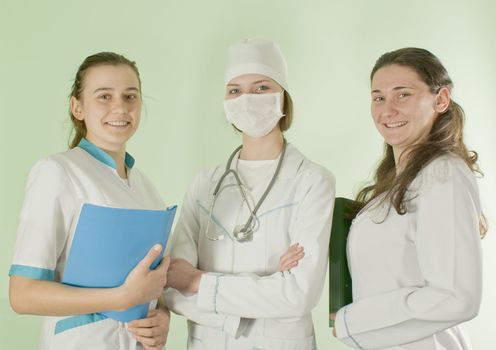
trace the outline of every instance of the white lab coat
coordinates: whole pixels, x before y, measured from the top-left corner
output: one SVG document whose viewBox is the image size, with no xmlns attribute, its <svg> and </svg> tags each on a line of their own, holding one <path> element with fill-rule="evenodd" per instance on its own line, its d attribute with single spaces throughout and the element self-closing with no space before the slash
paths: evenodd
<svg viewBox="0 0 496 350">
<path fill-rule="evenodd" d="M 247 207 L 242 201 L 232 176 L 228 176 L 223 184 L 224 190 L 217 200 L 213 214 L 214 225 L 209 228 L 215 233 L 227 235 L 222 241 L 210 241 L 204 234 L 208 218 L 208 212 L 214 189 L 225 168 L 225 164 L 200 173 L 192 183 L 185 197 L 179 221 L 175 230 L 171 256 L 188 260 L 191 264 L 206 272 L 202 277 L 198 294 L 185 295 L 169 287 L 165 293 L 166 304 L 171 310 L 188 318 L 189 336 L 188 349 L 270 349 L 303 350 L 316 349 L 311 313 L 312 308 L 318 303 L 325 279 L 328 255 L 328 247 L 334 197 L 334 177 L 328 170 L 308 160 L 293 146 L 288 144 L 280 173 L 271 191 L 258 211 L 259 227 L 250 242 L 239 243 L 233 237 L 232 232 L 236 225 L 245 223 L 249 215 Z M 291 272 L 277 272 L 279 259 L 289 246 L 297 242 L 305 248 L 305 256 Z M 249 201 L 257 202 L 270 181 L 269 177 L 248 192 Z M 237 167 L 234 160 L 231 168 Z"/>
<path fill-rule="evenodd" d="M 422 170 L 409 188 L 408 197 L 412 198 L 405 215 L 399 215 L 393 208 L 387 216 L 387 207 L 374 205 L 360 213 L 354 221 L 348 239 L 348 259 L 353 282 L 353 303 L 340 309 L 337 315 L 336 328 L 338 338 L 350 346 L 360 349 L 457 350 L 472 349 L 459 324 L 474 317 L 478 311 L 481 299 L 481 251 L 479 231 L 480 206 L 478 189 L 475 177 L 466 164 L 457 156 L 443 156 L 433 161 Z"/>
<path fill-rule="evenodd" d="M 133 167 L 134 161 L 130 155 L 126 155 L 128 177 L 127 181 L 120 178 L 115 168 L 115 164 L 110 156 L 94 145 L 83 139 L 78 147 L 40 160 L 31 170 L 26 188 L 26 192 L 17 233 L 17 240 L 12 264 L 9 274 L 40 280 L 61 281 L 82 205 L 86 203 L 113 207 L 143 209 L 164 209 L 164 204 L 157 191 L 147 178 L 137 169 Z M 41 335 L 40 350 L 71 350 L 81 349 L 104 350 L 138 350 L 143 348 L 127 330 L 124 323 L 108 318 L 98 313 L 91 314 L 56 317 L 44 317 Z"/>
</svg>

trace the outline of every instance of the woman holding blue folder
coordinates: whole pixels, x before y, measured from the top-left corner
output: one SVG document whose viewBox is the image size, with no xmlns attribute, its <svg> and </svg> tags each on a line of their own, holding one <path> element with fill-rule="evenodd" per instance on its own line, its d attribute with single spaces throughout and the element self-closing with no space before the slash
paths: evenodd
<svg viewBox="0 0 496 350">
<path fill-rule="evenodd" d="M 472 348 L 461 324 L 477 315 L 481 301 L 482 275 L 480 238 L 486 231 L 480 203 L 478 186 L 474 174 L 479 172 L 476 153 L 468 150 L 463 141 L 464 114 L 462 108 L 450 97 L 453 83 L 439 59 L 427 50 L 416 48 L 405 48 L 383 54 L 377 61 L 371 73 L 371 111 L 374 122 L 385 142 L 385 153 L 375 173 L 373 184 L 362 189 L 357 198 L 361 210 L 354 219 L 348 238 L 348 261 L 353 283 L 353 302 L 339 310 L 335 318 L 334 335 L 344 343 L 356 349 L 467 350 Z"/>
<path fill-rule="evenodd" d="M 188 349 L 272 349 L 315 349 L 315 342 L 311 312 L 319 300 L 325 279 L 331 219 L 334 200 L 334 177 L 327 169 L 310 161 L 291 144 L 287 143 L 283 133 L 290 127 L 292 119 L 292 103 L 288 90 L 285 61 L 278 47 L 270 41 L 250 39 L 229 47 L 225 81 L 225 110 L 228 121 L 242 133 L 242 145 L 232 152 L 227 162 L 198 174 L 187 192 L 174 236 L 171 266 L 169 270 L 166 303 L 170 309 L 188 319 Z M 298 244 L 305 247 L 305 257 L 298 261 L 304 254 Z"/>
<path fill-rule="evenodd" d="M 125 310 L 132 306 L 155 301 L 161 294 L 166 281 L 166 273 L 169 261 L 166 257 L 155 270 L 150 270 L 150 266 L 162 253 L 161 245 L 154 246 L 143 259 L 129 274 L 124 284 L 115 288 L 79 288 L 66 285 L 61 282 L 81 207 L 86 203 L 110 207 L 157 210 L 165 208 L 162 199 L 148 179 L 134 167 L 134 160 L 126 151 L 126 143 L 139 127 L 141 108 L 141 83 L 135 63 L 116 53 L 102 52 L 86 58 L 77 72 L 70 98 L 70 116 L 76 130 L 68 151 L 41 159 L 32 169 L 29 177 L 18 229 L 14 257 L 10 272 L 10 301 L 13 309 L 19 314 L 45 315 L 41 340 L 41 349 L 94 349 L 98 350 L 137 349 L 161 349 L 166 341 L 169 319 L 168 310 L 151 310 L 147 319 L 135 321 L 127 325 L 100 314 L 105 310 Z"/>
</svg>

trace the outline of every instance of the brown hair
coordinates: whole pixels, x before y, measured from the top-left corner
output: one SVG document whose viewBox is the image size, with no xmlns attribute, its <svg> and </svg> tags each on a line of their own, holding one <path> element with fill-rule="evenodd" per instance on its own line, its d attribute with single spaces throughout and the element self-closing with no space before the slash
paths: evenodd
<svg viewBox="0 0 496 350">
<path fill-rule="evenodd" d="M 84 81 L 86 73 L 90 68 L 105 65 L 111 65 L 115 66 L 120 65 L 126 65 L 133 69 L 137 76 L 140 90 L 141 90 L 141 82 L 139 72 L 135 62 L 128 59 L 122 55 L 111 52 L 102 52 L 86 57 L 85 59 L 79 67 L 74 80 L 69 98 L 73 97 L 79 100 L 81 98 L 81 94 L 84 88 Z M 76 119 L 69 107 L 69 113 L 71 121 L 73 125 L 71 132 L 72 137 L 69 142 L 69 148 L 75 148 L 79 143 L 86 135 L 87 130 L 84 121 Z"/>
<path fill-rule="evenodd" d="M 383 201 L 389 201 L 391 206 L 395 208 L 396 212 L 401 215 L 407 212 L 406 202 L 409 201 L 405 197 L 409 186 L 423 168 L 433 160 L 443 155 L 453 154 L 461 158 L 473 172 L 482 173 L 477 165 L 478 154 L 474 151 L 469 151 L 463 141 L 464 111 L 455 101 L 451 100 L 447 110 L 437 116 L 426 140 L 422 142 L 408 147 L 407 152 L 409 160 L 400 173 L 396 174 L 395 160 L 392 147 L 385 143 L 383 157 L 375 171 L 373 183 L 363 188 L 356 197 L 358 204 L 356 211 L 361 209 L 378 196 L 385 194 Z M 436 94 L 441 88 L 446 87 L 451 91 L 453 84 L 446 70 L 438 58 L 429 51 L 419 48 L 404 48 L 383 54 L 376 62 L 370 75 L 371 82 L 378 69 L 391 65 L 397 65 L 409 68 L 416 72 L 421 80 L 429 86 L 431 93 Z M 482 238 L 487 231 L 486 221 L 483 215 L 480 219 L 480 232 Z"/>
<path fill-rule="evenodd" d="M 289 94 L 285 89 L 284 91 L 284 95 L 283 112 L 284 116 L 280 119 L 278 124 L 281 131 L 283 132 L 287 131 L 290 127 L 292 123 L 293 119 L 293 103 L 291 98 Z"/>
</svg>

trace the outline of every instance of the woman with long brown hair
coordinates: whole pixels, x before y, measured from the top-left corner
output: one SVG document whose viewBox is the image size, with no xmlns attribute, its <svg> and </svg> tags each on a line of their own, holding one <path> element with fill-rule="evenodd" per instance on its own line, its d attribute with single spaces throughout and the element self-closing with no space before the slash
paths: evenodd
<svg viewBox="0 0 496 350">
<path fill-rule="evenodd" d="M 385 141 L 384 155 L 375 173 L 373 184 L 362 189 L 357 196 L 358 208 L 348 239 L 348 260 L 353 282 L 353 302 L 330 316 L 336 319 L 334 333 L 344 343 L 357 349 L 470 349 L 470 343 L 459 324 L 476 316 L 480 306 L 482 274 L 480 238 L 487 232 L 480 206 L 478 187 L 474 173 L 480 173 L 477 163 L 477 153 L 466 149 L 463 139 L 464 114 L 462 108 L 450 97 L 453 83 L 439 59 L 427 50 L 416 48 L 404 48 L 382 55 L 377 61 L 371 73 L 371 112 L 375 125 Z"/>
</svg>

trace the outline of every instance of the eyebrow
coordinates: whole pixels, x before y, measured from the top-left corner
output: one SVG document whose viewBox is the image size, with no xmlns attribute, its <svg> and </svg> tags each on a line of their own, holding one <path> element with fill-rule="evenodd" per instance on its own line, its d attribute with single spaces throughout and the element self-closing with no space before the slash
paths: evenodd
<svg viewBox="0 0 496 350">
<path fill-rule="evenodd" d="M 271 83 L 272 82 L 271 80 L 263 79 L 261 80 L 259 80 L 249 84 L 251 85 L 258 84 L 263 82 L 267 82 Z M 239 84 L 230 83 L 228 84 L 226 85 L 228 86 L 239 86 Z"/>
<path fill-rule="evenodd" d="M 94 93 L 96 93 L 102 91 L 113 91 L 114 89 L 115 88 L 105 87 L 101 87 L 96 89 L 95 88 Z M 129 87 L 124 90 L 126 91 L 132 91 L 139 92 L 139 89 L 135 87 Z"/>
<path fill-rule="evenodd" d="M 393 90 L 395 91 L 403 89 L 413 89 L 413 87 L 405 86 L 396 86 L 398 87 L 394 87 Z M 376 90 L 372 90 L 371 93 L 379 93 L 382 91 L 377 89 Z"/>
</svg>

